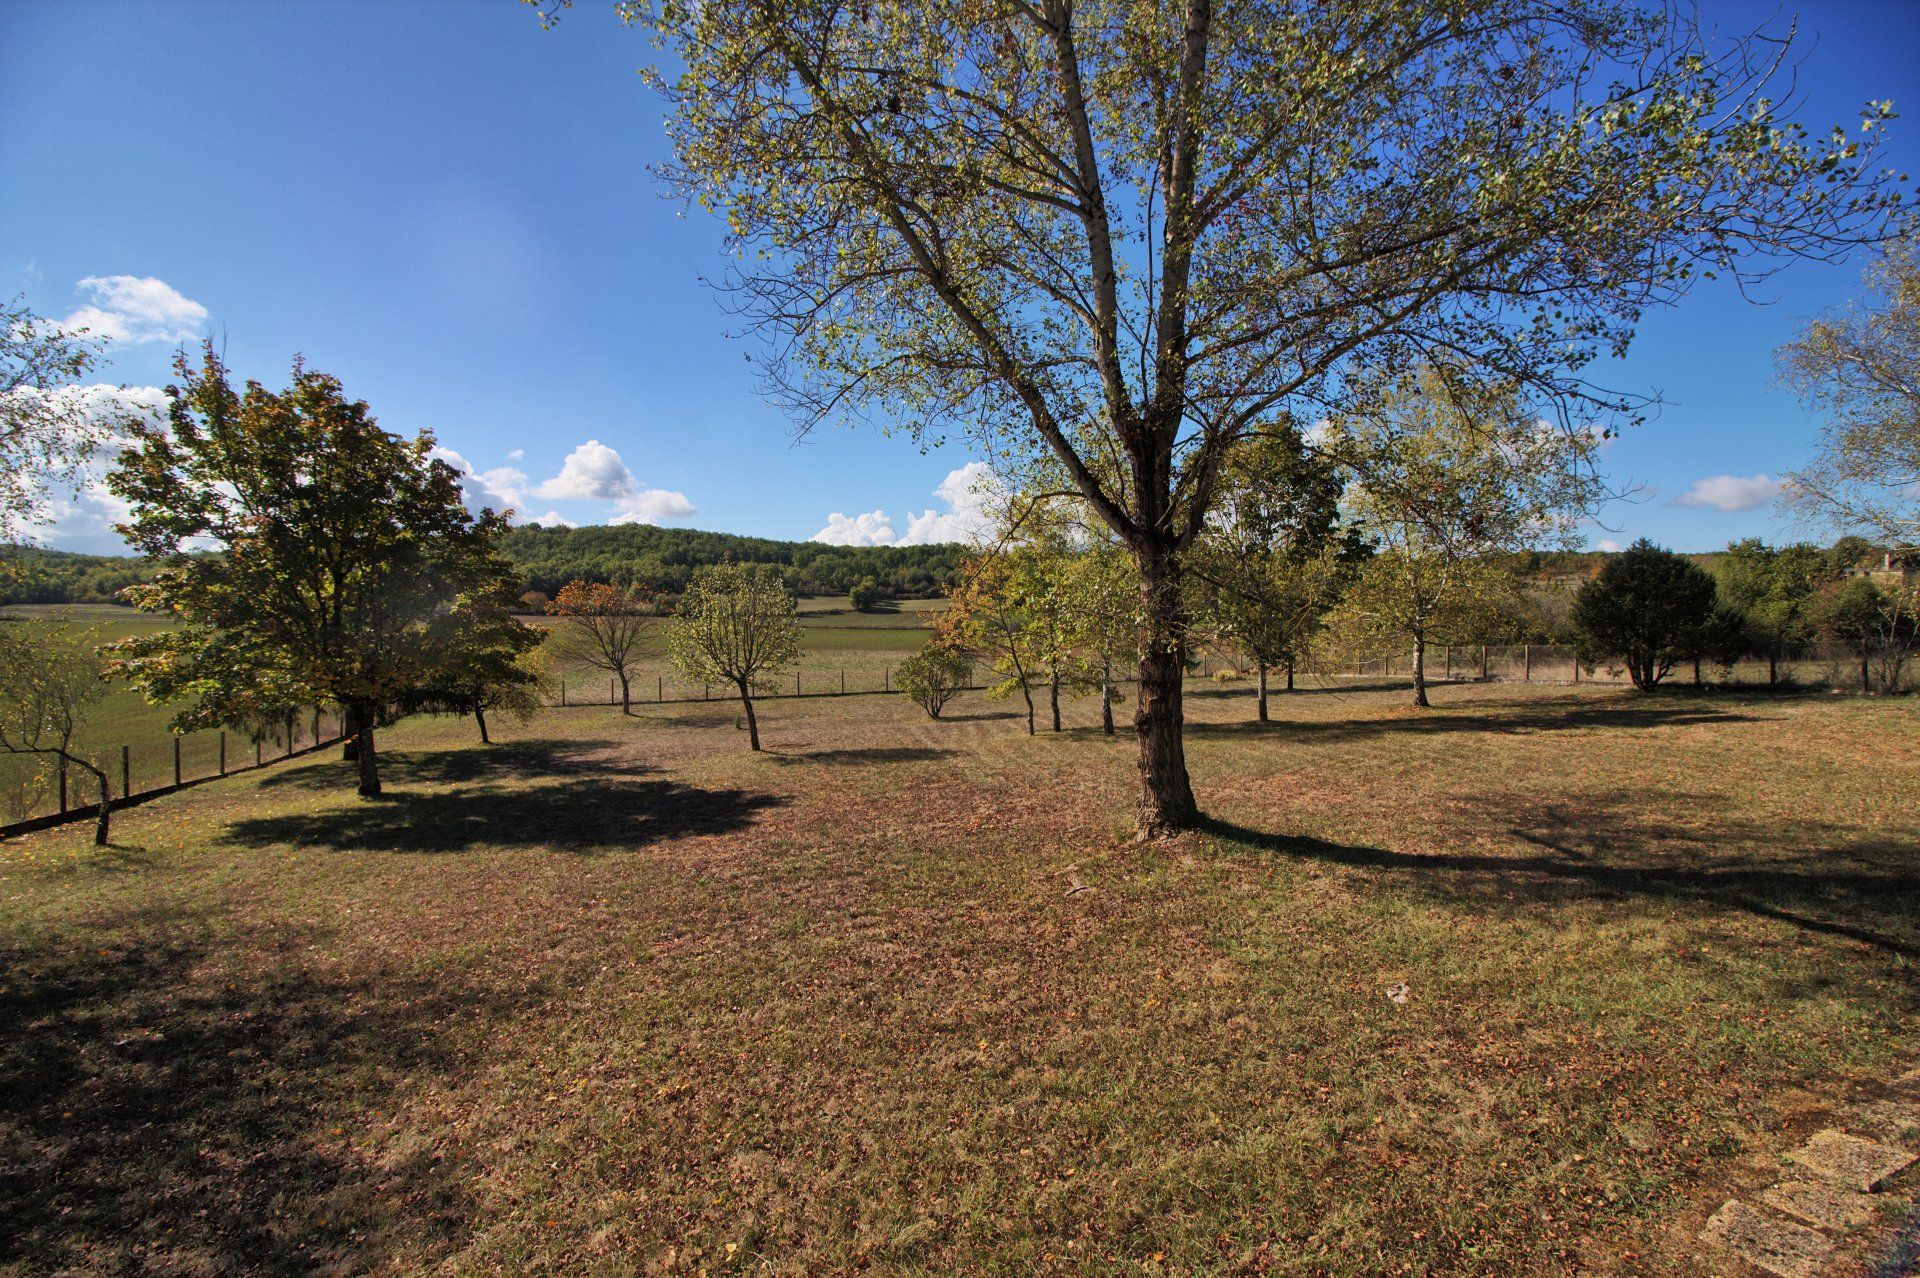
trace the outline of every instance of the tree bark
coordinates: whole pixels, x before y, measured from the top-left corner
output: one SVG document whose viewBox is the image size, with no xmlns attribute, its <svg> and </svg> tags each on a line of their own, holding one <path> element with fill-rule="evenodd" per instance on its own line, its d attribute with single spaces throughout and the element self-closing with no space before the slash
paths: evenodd
<svg viewBox="0 0 1920 1278">
<path fill-rule="evenodd" d="M 630 689 L 628 677 L 622 670 L 618 675 L 621 692 L 622 711 L 624 715 L 631 715 Z"/>
<path fill-rule="evenodd" d="M 360 740 L 359 710 L 353 705 L 343 705 L 342 709 L 345 720 L 343 725 L 342 760 L 350 763 L 358 758 Z"/>
<path fill-rule="evenodd" d="M 1024 678 L 1022 676 L 1021 689 L 1027 712 L 1027 728 L 1030 736 L 1036 735 L 1036 710 L 1033 698 Z"/>
<path fill-rule="evenodd" d="M 109 780 L 105 771 L 76 756 L 62 755 L 63 759 L 70 761 L 93 775 L 97 783 L 99 798 L 93 842 L 94 846 L 108 846 L 110 835 L 111 792 Z"/>
<path fill-rule="evenodd" d="M 757 727 L 757 719 L 749 686 L 745 680 L 739 680 L 737 684 L 746 716 L 750 740 L 750 749 L 758 753 L 762 749 Z"/>
<path fill-rule="evenodd" d="M 1179 593 L 1171 551 L 1151 544 L 1135 550 L 1143 603 L 1135 727 L 1139 749 L 1140 790 L 1137 813 L 1137 838 L 1144 840 L 1167 836 L 1196 826 L 1200 817 L 1185 763 L 1183 733 L 1183 687 L 1185 651 Z"/>
<path fill-rule="evenodd" d="M 1269 723 L 1268 688 L 1268 667 L 1264 664 L 1259 664 L 1257 678 L 1258 682 L 1257 703 L 1257 720 L 1261 723 Z"/>
<path fill-rule="evenodd" d="M 1050 696 L 1051 730 L 1056 733 L 1062 731 L 1062 723 L 1059 698 L 1060 690 L 1060 679 L 1057 673 L 1050 677 Z"/>
<path fill-rule="evenodd" d="M 1424 708 L 1430 706 L 1425 675 L 1425 655 L 1426 643 L 1423 632 L 1417 629 L 1413 633 L 1414 642 L 1412 666 L 1413 670 L 1414 698 L 1415 706 Z"/>
<path fill-rule="evenodd" d="M 1101 686 L 1102 704 L 1103 733 L 1108 736 L 1114 736 L 1116 732 L 1113 713 L 1113 699 L 1111 665 L 1110 661 L 1103 661 Z"/>
<path fill-rule="evenodd" d="M 376 715 L 373 708 L 363 705 L 355 709 L 356 755 L 359 773 L 358 794 L 364 798 L 379 797 L 382 791 L 378 770 L 374 733 Z"/>
<path fill-rule="evenodd" d="M 473 708 L 481 739 L 483 744 L 490 744 L 490 737 L 483 707 L 477 704 Z"/>
</svg>

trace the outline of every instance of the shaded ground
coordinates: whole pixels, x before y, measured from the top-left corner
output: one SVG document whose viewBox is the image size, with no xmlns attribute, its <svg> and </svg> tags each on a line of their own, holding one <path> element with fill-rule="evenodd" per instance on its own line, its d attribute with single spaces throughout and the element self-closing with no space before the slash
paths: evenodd
<svg viewBox="0 0 1920 1278">
<path fill-rule="evenodd" d="M 1211 828 L 1174 845 L 1130 846 L 1133 741 L 1101 737 L 1090 701 L 1072 707 L 1073 732 L 1029 740 L 1003 704 L 968 695 L 938 724 L 898 698 L 773 703 L 763 717 L 769 753 L 752 757 L 728 704 L 551 713 L 484 750 L 461 721 L 416 722 L 388 735 L 390 795 L 362 804 L 330 757 L 219 783 L 127 813 L 106 856 L 65 830 L 0 846 L 0 1272 L 253 1273 L 408 1272 L 1405 1273 L 1710 1273 L 1685 1247 L 1730 1168 L 1767 1155 L 1803 1111 L 1914 1052 L 1920 924 L 1920 704 L 1446 687 L 1428 715 L 1405 709 L 1403 690 L 1275 695 L 1276 723 L 1253 727 L 1246 698 L 1195 697 L 1190 757 Z"/>
</svg>

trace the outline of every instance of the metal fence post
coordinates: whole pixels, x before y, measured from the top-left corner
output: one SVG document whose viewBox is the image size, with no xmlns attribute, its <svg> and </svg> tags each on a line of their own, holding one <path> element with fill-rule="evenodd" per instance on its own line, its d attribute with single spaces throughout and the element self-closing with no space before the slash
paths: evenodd
<svg viewBox="0 0 1920 1278">
<path fill-rule="evenodd" d="M 123 744 L 121 754 L 122 790 L 123 800 L 130 798 L 130 747 Z"/>
<path fill-rule="evenodd" d="M 173 761 L 174 783 L 176 787 L 182 784 L 181 747 L 182 738 L 177 733 L 173 738 Z"/>
</svg>

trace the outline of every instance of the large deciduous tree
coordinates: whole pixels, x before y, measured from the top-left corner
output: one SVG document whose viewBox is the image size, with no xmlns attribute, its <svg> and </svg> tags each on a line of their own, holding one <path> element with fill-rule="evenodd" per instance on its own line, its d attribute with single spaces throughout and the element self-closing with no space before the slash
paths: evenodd
<svg viewBox="0 0 1920 1278">
<path fill-rule="evenodd" d="M 1778 354 L 1783 375 L 1826 420 L 1814 461 L 1792 475 L 1787 499 L 1815 523 L 1869 534 L 1896 552 L 1920 553 L 1920 223 L 1911 223 L 1868 272 L 1869 299 L 1860 307 L 1812 322 Z"/>
<path fill-rule="evenodd" d="M 676 78 L 654 77 L 671 102 L 675 188 L 730 220 L 736 304 L 770 341 L 766 380 L 803 425 L 871 412 L 930 437 L 971 423 L 995 456 L 1046 452 L 1131 553 L 1140 600 L 1138 831 L 1151 837 L 1198 820 L 1180 733 L 1187 637 L 1178 564 L 1213 510 L 1225 456 L 1284 411 L 1339 397 L 1353 368 L 1401 367 L 1442 354 L 1486 363 L 1561 409 L 1594 395 L 1579 372 L 1596 354 L 1624 348 L 1645 308 L 1673 300 L 1706 271 L 1749 276 L 1792 254 L 1829 254 L 1877 231 L 1898 178 L 1870 171 L 1874 132 L 1812 140 L 1779 117 L 1764 90 L 1775 42 L 1711 42 L 1674 7 L 1598 0 L 1054 0 L 653 0 L 620 9 L 651 28 L 680 62 Z M 551 17 L 570 0 L 532 0 Z M 1873 130 L 1891 107 L 1868 107 Z"/>
<path fill-rule="evenodd" d="M 141 425 L 108 481 L 132 509 L 122 535 L 163 564 L 150 582 L 126 591 L 139 607 L 172 615 L 175 627 L 112 645 L 116 671 L 134 679 L 152 701 L 182 701 L 176 727 L 281 724 L 299 706 L 332 702 L 344 707 L 363 797 L 381 793 L 373 729 L 433 682 L 459 651 L 520 651 L 524 627 L 508 612 L 517 592 L 516 575 L 495 548 L 506 514 L 467 512 L 454 468 L 431 456 L 431 435 L 406 439 L 381 429 L 363 401 L 348 400 L 338 379 L 295 362 L 289 388 L 276 392 L 252 380 L 238 391 L 209 343 L 197 368 L 182 354 L 166 427 Z"/>
</svg>

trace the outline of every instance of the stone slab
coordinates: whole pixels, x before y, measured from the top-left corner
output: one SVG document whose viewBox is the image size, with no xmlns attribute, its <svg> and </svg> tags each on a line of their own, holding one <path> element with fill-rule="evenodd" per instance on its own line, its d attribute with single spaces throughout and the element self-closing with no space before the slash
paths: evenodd
<svg viewBox="0 0 1920 1278">
<path fill-rule="evenodd" d="M 1916 1156 L 1901 1149 L 1829 1129 L 1817 1133 L 1800 1148 L 1786 1156 L 1815 1175 L 1860 1191 L 1871 1192 L 1916 1160 Z"/>
<path fill-rule="evenodd" d="M 1871 1222 L 1876 1214 L 1874 1197 L 1822 1180 L 1793 1180 L 1780 1182 L 1761 1191 L 1758 1196 L 1761 1202 L 1810 1224 L 1833 1230 L 1845 1230 Z"/>
<path fill-rule="evenodd" d="M 1815 1230 L 1736 1199 L 1729 1199 L 1709 1220 L 1700 1238 L 1779 1278 L 1822 1278 L 1835 1244 Z"/>
<path fill-rule="evenodd" d="M 1920 1132 L 1920 1100 L 1883 1099 L 1865 1104 L 1846 1116 L 1848 1127 L 1858 1132 L 1897 1146 L 1907 1146 Z"/>
</svg>

